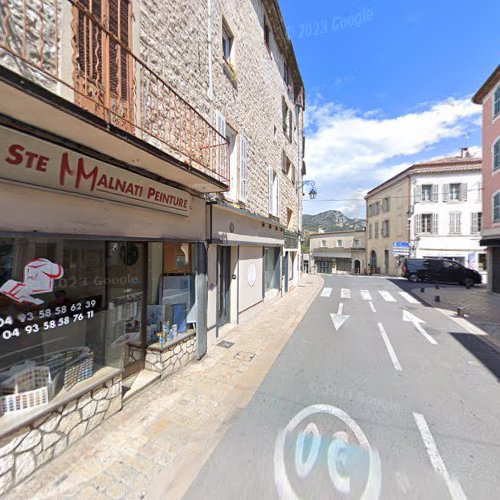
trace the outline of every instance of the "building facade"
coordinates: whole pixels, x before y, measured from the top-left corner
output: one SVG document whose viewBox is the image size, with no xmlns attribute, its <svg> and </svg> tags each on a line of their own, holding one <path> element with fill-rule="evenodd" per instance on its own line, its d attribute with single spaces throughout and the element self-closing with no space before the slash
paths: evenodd
<svg viewBox="0 0 500 500">
<path fill-rule="evenodd" d="M 330 274 L 344 274 L 349 273 L 362 274 L 366 274 L 367 269 L 366 260 L 366 231 L 338 231 L 340 232 L 319 233 L 310 235 L 310 257 L 309 268 L 311 272 Z"/>
<path fill-rule="evenodd" d="M 380 273 L 398 275 L 400 271 L 401 261 L 404 255 L 393 255 L 393 242 L 409 243 L 409 230 L 408 223 L 410 204 L 410 178 L 407 170 L 367 192 L 365 199 L 367 207 L 367 243 L 366 247 L 367 253 L 366 257 L 369 274 Z"/>
<path fill-rule="evenodd" d="M 486 255 L 484 249 L 480 247 L 480 235 L 482 220 L 482 186 L 481 159 L 465 157 L 457 159 L 453 158 L 417 165 L 411 177 L 413 189 L 411 211 L 411 255 L 417 258 L 431 258 L 436 257 L 452 259 L 466 266 L 479 271 L 486 271 Z"/>
<path fill-rule="evenodd" d="M 0 473 L 0 495 L 118 411 L 135 388 L 132 375 L 143 370 L 149 381 L 167 376 L 207 352 L 213 323 L 240 322 L 240 315 L 297 283 L 300 222 L 303 90 L 298 67 L 276 2 L 221 2 L 191 3 L 127 0 L 115 1 L 9 0 L 2 5 L 3 18 L 0 28 L 0 319 L 0 454 L 4 465 Z M 268 58 L 257 62 L 257 50 Z"/>
<path fill-rule="evenodd" d="M 500 169 L 500 67 L 499 65 L 486 81 L 473 98 L 473 102 L 482 105 L 482 126 L 483 174 L 483 213 L 482 238 L 481 244 L 487 247 L 488 273 L 488 287 L 492 291 L 500 294 L 500 177 L 498 173 Z"/>
<path fill-rule="evenodd" d="M 369 192 L 366 197 L 367 207 L 367 256 L 370 272 L 399 276 L 401 272 L 402 260 L 408 256 L 416 258 L 438 257 L 453 259 L 469 267 L 482 271 L 487 269 L 484 250 L 479 244 L 482 219 L 482 199 L 481 159 L 468 155 L 466 148 L 462 148 L 460 156 L 434 160 L 413 165 Z"/>
</svg>

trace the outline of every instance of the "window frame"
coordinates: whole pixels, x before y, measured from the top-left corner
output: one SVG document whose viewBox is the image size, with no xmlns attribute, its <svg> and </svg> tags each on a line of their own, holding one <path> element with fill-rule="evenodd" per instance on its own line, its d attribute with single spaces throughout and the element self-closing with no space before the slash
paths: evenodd
<svg viewBox="0 0 500 500">
<path fill-rule="evenodd" d="M 493 142 L 491 147 L 492 165 L 492 172 L 495 173 L 499 171 L 500 171 L 500 136 L 497 136 L 495 140 Z M 496 165 L 495 164 L 496 159 L 498 161 Z M 497 150 L 495 153 L 495 148 L 497 148 Z"/>
<path fill-rule="evenodd" d="M 493 92 L 492 97 L 492 121 L 495 122 L 500 116 L 500 85 L 499 83 Z"/>
<path fill-rule="evenodd" d="M 424 202 L 432 202 L 433 200 L 433 185 L 431 184 L 422 184 L 421 187 L 421 201 Z M 426 192 L 426 189 L 424 188 L 430 188 L 428 192 L 429 196 L 427 199 L 424 195 L 424 192 Z"/>
<path fill-rule="evenodd" d="M 227 21 L 223 17 L 222 22 L 222 56 L 225 63 L 233 65 L 234 63 L 234 36 L 231 30 L 228 25 Z M 224 35 L 226 35 L 228 40 L 229 48 L 229 57 L 226 57 L 224 46 Z"/>
<path fill-rule="evenodd" d="M 500 191 L 496 191 L 492 196 L 491 200 L 492 200 L 491 204 L 492 210 L 491 209 L 492 223 L 496 224 L 500 223 Z M 498 213 L 498 217 L 495 217 L 495 198 L 498 197 L 498 208 L 497 206 Z"/>
</svg>

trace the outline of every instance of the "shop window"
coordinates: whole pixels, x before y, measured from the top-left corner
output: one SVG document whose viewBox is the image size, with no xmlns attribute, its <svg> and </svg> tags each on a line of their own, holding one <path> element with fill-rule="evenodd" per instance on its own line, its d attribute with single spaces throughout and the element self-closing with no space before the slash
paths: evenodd
<svg viewBox="0 0 500 500">
<path fill-rule="evenodd" d="M 95 375 L 103 367 L 127 368 L 130 363 L 126 355 L 128 346 L 141 343 L 144 275 L 144 246 L 138 243 L 49 238 L 9 238 L 0 240 L 0 398 L 4 414 L 44 405 L 61 392 L 69 391 L 80 382 Z"/>
<path fill-rule="evenodd" d="M 148 253 L 149 257 L 148 268 L 148 296 L 147 315 L 146 344 L 151 345 L 159 342 L 166 343 L 174 340 L 177 335 L 195 332 L 196 323 L 195 282 L 192 245 L 187 243 L 149 243 Z"/>
<path fill-rule="evenodd" d="M 280 289 L 280 248 L 264 248 L 264 279 L 265 291 L 273 289 Z"/>
</svg>

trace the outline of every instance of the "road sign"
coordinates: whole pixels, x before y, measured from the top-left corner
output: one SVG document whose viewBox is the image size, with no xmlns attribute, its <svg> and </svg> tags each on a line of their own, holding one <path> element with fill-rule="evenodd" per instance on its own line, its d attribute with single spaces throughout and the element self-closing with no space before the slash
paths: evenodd
<svg viewBox="0 0 500 500">
<path fill-rule="evenodd" d="M 408 242 L 393 242 L 393 246 L 392 250 L 393 256 L 408 256 L 410 251 L 410 246 Z"/>
</svg>

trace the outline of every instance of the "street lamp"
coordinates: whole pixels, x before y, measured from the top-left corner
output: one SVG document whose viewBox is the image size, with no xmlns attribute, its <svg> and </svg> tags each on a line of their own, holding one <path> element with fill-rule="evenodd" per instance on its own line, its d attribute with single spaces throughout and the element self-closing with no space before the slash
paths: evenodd
<svg viewBox="0 0 500 500">
<path fill-rule="evenodd" d="M 315 181 L 311 180 L 308 180 L 301 183 L 300 188 L 301 189 L 306 185 L 312 186 L 311 187 L 311 188 L 308 194 L 309 194 L 310 199 L 313 200 L 315 199 L 317 195 L 317 191 L 315 189 Z"/>
</svg>

